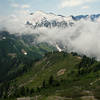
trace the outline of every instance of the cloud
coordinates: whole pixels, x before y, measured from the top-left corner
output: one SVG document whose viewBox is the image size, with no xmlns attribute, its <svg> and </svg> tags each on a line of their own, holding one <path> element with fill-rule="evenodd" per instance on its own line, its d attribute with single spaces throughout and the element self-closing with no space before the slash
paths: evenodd
<svg viewBox="0 0 100 100">
<path fill-rule="evenodd" d="M 29 32 L 28 31 L 28 28 L 30 30 L 30 28 L 29 28 L 26 27 L 25 24 L 28 19 L 29 11 L 27 10 L 19 10 L 14 13 L 14 14 L 7 17 L 2 17 L 2 19 L 0 19 L 0 30 L 4 29 L 8 31 L 12 34 L 19 33 L 20 34 Z"/>
<path fill-rule="evenodd" d="M 82 9 L 89 9 L 91 7 L 89 6 L 83 6 Z"/>
<path fill-rule="evenodd" d="M 100 21 L 94 22 L 93 22 L 86 20 L 81 20 L 81 21 L 74 23 L 76 24 L 72 27 L 71 27 L 64 29 L 60 29 L 56 28 L 52 29 L 41 29 L 39 30 L 40 34 L 39 33 L 38 41 L 42 42 L 46 42 L 51 44 L 55 46 L 55 43 L 59 43 L 62 44 L 65 49 L 66 50 L 70 52 L 74 51 L 75 52 L 79 53 L 80 54 L 84 54 L 90 57 L 96 57 L 99 61 L 100 59 L 100 29 L 99 31 L 100 27 Z"/>
<path fill-rule="evenodd" d="M 26 8 L 30 8 L 30 5 L 26 4 L 24 4 L 20 5 L 20 4 L 15 3 L 10 5 L 15 8 L 22 8 L 22 9 Z"/>
<path fill-rule="evenodd" d="M 30 5 L 25 4 L 20 7 L 22 8 L 30 8 Z"/>
<path fill-rule="evenodd" d="M 16 3 L 10 5 L 15 8 L 16 8 L 20 7 L 20 5 Z"/>
<path fill-rule="evenodd" d="M 60 8 L 71 7 L 79 6 L 84 4 L 89 3 L 97 0 L 60 0 L 62 1 L 60 5 Z"/>
</svg>

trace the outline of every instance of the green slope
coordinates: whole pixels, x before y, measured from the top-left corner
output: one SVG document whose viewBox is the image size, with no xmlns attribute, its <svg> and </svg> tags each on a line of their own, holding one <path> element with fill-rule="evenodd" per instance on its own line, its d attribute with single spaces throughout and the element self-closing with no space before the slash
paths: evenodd
<svg viewBox="0 0 100 100">
<path fill-rule="evenodd" d="M 20 90 L 21 88 L 24 92 L 23 86 L 27 89 L 34 89 L 35 92 L 28 94 L 26 92 L 26 96 L 31 96 L 33 97 L 37 95 L 38 96 L 38 100 L 71 100 L 69 99 L 76 100 L 100 100 L 100 95 L 99 97 L 100 91 L 100 62 L 98 62 L 91 58 L 89 58 L 85 56 L 81 57 L 77 55 L 61 52 L 62 53 L 57 52 L 51 53 L 46 54 L 44 58 L 41 60 L 32 65 L 31 69 L 27 72 L 22 75 L 23 76 L 18 77 L 14 80 L 11 81 L 11 86 L 16 86 L 15 85 L 17 86 L 17 90 L 16 95 L 18 91 L 22 91 Z M 50 79 L 52 75 L 53 79 L 51 79 L 51 83 L 50 84 Z M 20 96 L 25 96 L 25 94 L 23 95 L 18 95 L 15 97 Z M 15 88 L 15 90 L 12 91 L 16 91 L 16 87 Z"/>
<path fill-rule="evenodd" d="M 30 83 L 29 82 L 29 86 L 27 83 L 27 86 L 31 87 L 36 86 L 40 86 L 42 82 L 44 79 L 47 80 L 48 80 L 48 78 L 52 75 L 56 78 L 65 78 L 67 77 L 67 73 L 70 73 L 71 69 L 72 71 L 80 61 L 80 59 L 78 59 L 78 58 L 71 55 L 71 54 L 62 53 L 56 52 L 58 53 L 49 54 L 49 52 L 46 56 L 46 57 L 43 58 L 43 60 L 38 62 L 34 65 L 33 66 L 31 70 L 31 72 L 30 70 L 27 74 L 25 73 L 21 78 L 20 76 L 17 80 L 19 81 L 17 82 L 23 83 L 27 82 L 31 80 L 33 80 L 29 78 L 33 78 L 34 81 Z M 58 73 L 61 69 L 65 69 L 66 70 L 64 75 L 58 77 L 57 75 L 57 71 Z"/>
<path fill-rule="evenodd" d="M 29 65 L 31 68 L 31 62 L 34 62 L 36 60 L 41 59 L 44 54 L 45 53 L 52 50 L 53 48 L 51 46 L 45 47 L 48 45 L 44 44 L 41 44 L 41 46 L 36 44 L 32 45 L 31 43 L 32 42 L 27 40 L 31 40 L 30 37 L 34 40 L 34 37 L 25 35 L 26 36 L 18 36 L 11 34 L 7 33 L 9 32 L 4 31 L 2 32 L 0 32 L 0 81 L 5 81 L 6 79 L 10 79 L 9 80 L 14 78 L 15 77 L 19 75 L 17 74 L 21 74 L 28 69 L 29 69 Z M 26 55 L 23 53 L 27 53 L 27 55 Z M 28 68 L 27 66 L 28 64 Z M 27 38 L 24 38 L 25 37 Z"/>
</svg>

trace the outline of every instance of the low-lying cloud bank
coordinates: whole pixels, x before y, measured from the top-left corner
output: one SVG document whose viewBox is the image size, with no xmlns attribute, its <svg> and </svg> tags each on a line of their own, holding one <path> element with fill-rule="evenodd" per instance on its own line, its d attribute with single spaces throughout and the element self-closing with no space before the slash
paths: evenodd
<svg viewBox="0 0 100 100">
<path fill-rule="evenodd" d="M 32 28 L 25 25 L 26 22 L 29 18 L 28 13 L 25 12 L 21 15 L 16 16 L 14 15 L 7 18 L 1 18 L 0 21 L 0 30 L 4 30 L 5 29 L 11 33 L 12 34 L 16 33 L 23 34 L 37 34 L 39 35 L 37 39 L 38 42 L 46 42 L 51 44 L 55 46 L 56 43 L 58 43 L 62 44 L 65 49 L 71 52 L 72 51 L 77 52 L 81 54 L 84 54 L 90 57 L 96 57 L 99 61 L 100 59 L 100 20 L 98 19 L 97 21 L 93 22 L 89 20 L 82 20 L 75 22 L 74 26 L 72 27 L 68 27 L 64 29 L 58 28 L 44 28 L 32 29 Z"/>
<path fill-rule="evenodd" d="M 39 39 L 38 37 L 38 41 L 43 42 L 47 42 L 53 44 L 57 43 L 58 42 L 62 44 L 63 46 L 63 47 L 67 48 L 67 50 L 71 52 L 71 51 L 78 52 L 80 54 L 84 54 L 90 57 L 97 57 L 95 58 L 100 59 L 100 23 L 98 22 L 84 21 L 80 21 L 76 23 L 75 24 L 73 27 L 71 27 L 64 29 L 60 30 L 62 29 L 45 29 L 39 32 L 41 32 Z"/>
</svg>

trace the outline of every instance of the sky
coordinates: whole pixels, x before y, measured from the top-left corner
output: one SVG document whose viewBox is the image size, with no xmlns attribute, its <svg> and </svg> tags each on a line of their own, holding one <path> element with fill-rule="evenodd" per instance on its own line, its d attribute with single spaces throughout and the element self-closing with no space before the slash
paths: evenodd
<svg viewBox="0 0 100 100">
<path fill-rule="evenodd" d="M 5 16 L 10 15 L 17 11 L 23 10 L 31 12 L 34 12 L 40 10 L 48 13 L 50 12 L 54 13 L 58 15 L 62 15 L 66 16 L 71 15 L 89 14 L 95 14 L 100 13 L 100 0 L 0 0 L 0 16 Z"/>
</svg>

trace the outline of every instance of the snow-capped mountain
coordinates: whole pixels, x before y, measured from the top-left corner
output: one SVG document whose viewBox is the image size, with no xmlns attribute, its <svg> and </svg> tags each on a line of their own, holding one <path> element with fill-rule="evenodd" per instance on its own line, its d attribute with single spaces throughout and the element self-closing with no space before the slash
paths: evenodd
<svg viewBox="0 0 100 100">
<path fill-rule="evenodd" d="M 71 16 L 65 17 L 67 16 L 58 15 L 51 13 L 47 13 L 40 11 L 36 11 L 38 12 L 32 13 L 29 15 L 29 19 L 26 21 L 26 25 L 29 25 L 34 28 L 41 27 L 49 27 L 47 28 L 55 27 L 59 27 L 64 28 L 70 26 L 71 26 L 77 21 L 81 20 L 81 19 L 85 20 L 89 20 L 94 21 L 100 17 L 100 14 L 88 15 L 83 15 L 75 16 Z"/>
<path fill-rule="evenodd" d="M 55 26 L 60 27 L 65 27 L 69 25 L 67 24 L 71 21 L 69 19 L 73 20 L 71 18 L 63 17 L 65 16 L 56 15 L 52 13 L 45 13 L 41 11 L 36 11 L 38 12 L 32 13 L 30 15 L 30 20 L 28 20 L 26 24 L 31 25 L 35 28 L 38 27 L 50 27 L 48 28 L 53 27 L 57 27 Z"/>
</svg>

